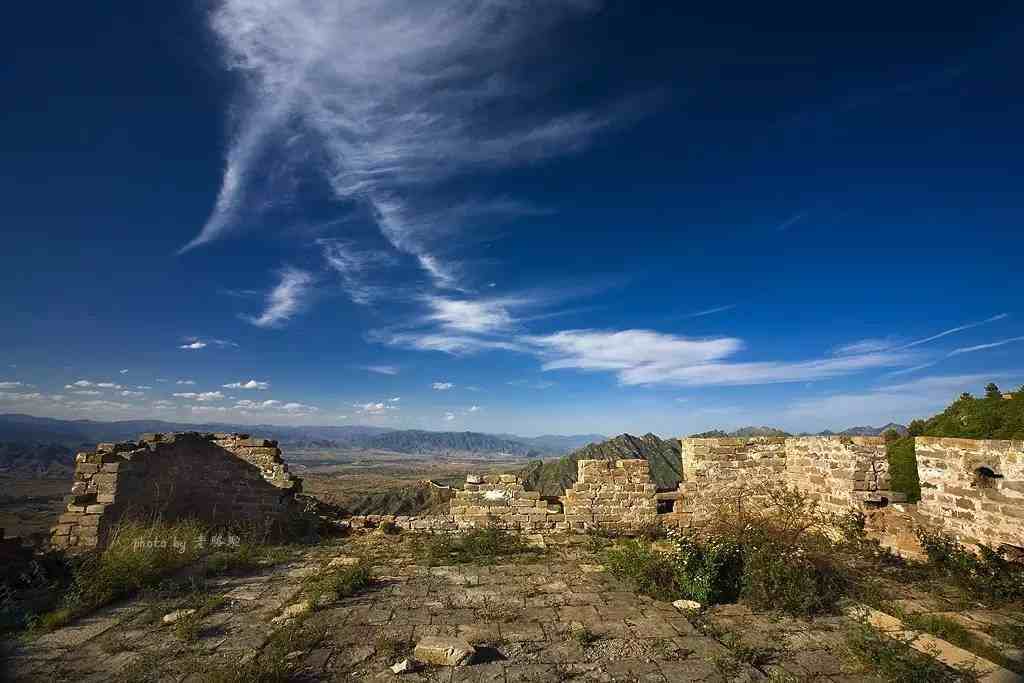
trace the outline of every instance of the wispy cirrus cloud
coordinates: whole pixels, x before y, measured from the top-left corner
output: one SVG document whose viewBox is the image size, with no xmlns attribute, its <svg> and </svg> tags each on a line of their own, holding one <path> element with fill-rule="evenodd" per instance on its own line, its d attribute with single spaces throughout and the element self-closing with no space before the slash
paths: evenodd
<svg viewBox="0 0 1024 683">
<path fill-rule="evenodd" d="M 388 294 L 389 288 L 380 283 L 379 275 L 381 270 L 394 265 L 395 258 L 384 250 L 361 248 L 351 240 L 329 239 L 323 238 L 316 243 L 322 248 L 324 258 L 332 269 L 340 275 L 347 294 L 354 303 L 365 305 L 372 304 Z"/>
<path fill-rule="evenodd" d="M 899 348 L 904 349 L 910 348 L 931 342 L 956 333 L 1008 318 L 1010 314 L 1002 313 L 990 317 L 980 321 L 969 323 L 951 328 L 925 338 L 912 341 L 899 347 Z"/>
<path fill-rule="evenodd" d="M 198 340 L 186 343 L 179 346 L 180 349 L 187 350 L 199 350 L 207 347 L 207 343 Z"/>
<path fill-rule="evenodd" d="M 368 365 L 366 366 L 360 366 L 365 370 L 377 374 L 393 376 L 399 374 L 400 370 L 397 366 L 387 365 Z"/>
<path fill-rule="evenodd" d="M 1024 341 L 1024 335 L 982 344 L 957 348 L 952 351 L 947 355 L 953 356 L 985 350 L 998 347 L 1017 342 Z"/>
<path fill-rule="evenodd" d="M 440 381 L 432 383 L 432 389 L 438 391 L 444 391 L 452 389 L 455 385 L 453 383 L 445 381 Z"/>
<path fill-rule="evenodd" d="M 268 294 L 266 298 L 266 306 L 262 314 L 255 316 L 245 316 L 246 320 L 259 327 L 280 327 L 305 308 L 308 303 L 308 297 L 311 293 L 314 279 L 310 272 L 287 266 L 279 272 L 280 281 Z"/>
<path fill-rule="evenodd" d="M 530 96 L 544 88 L 521 76 L 528 43 L 556 27 L 562 19 L 591 10 L 597 3 L 574 0 L 510 3 L 497 0 L 409 3 L 398 0 L 358 0 L 342 3 L 311 3 L 299 0 L 258 3 L 247 0 L 225 0 L 211 13 L 210 24 L 224 49 L 224 64 L 239 73 L 246 87 L 238 108 L 238 125 L 229 148 L 221 188 L 209 220 L 183 251 L 220 238 L 236 227 L 238 214 L 247 202 L 256 163 L 273 147 L 284 161 L 308 155 L 291 153 L 279 140 L 306 141 L 326 162 L 322 171 L 337 198 L 367 204 L 376 225 L 394 249 L 412 256 L 438 287 L 460 289 L 458 265 L 445 258 L 446 247 L 438 235 L 479 215 L 523 211 L 514 200 L 483 200 L 470 196 L 455 205 L 439 203 L 429 189 L 468 171 L 524 164 L 581 150 L 591 138 L 632 113 L 630 106 L 601 111 L 548 111 L 532 105 Z"/>
<path fill-rule="evenodd" d="M 685 318 L 692 318 L 701 317 L 727 311 L 735 308 L 737 304 L 730 304 L 726 305 L 723 305 L 701 310 L 682 316 Z"/>
</svg>

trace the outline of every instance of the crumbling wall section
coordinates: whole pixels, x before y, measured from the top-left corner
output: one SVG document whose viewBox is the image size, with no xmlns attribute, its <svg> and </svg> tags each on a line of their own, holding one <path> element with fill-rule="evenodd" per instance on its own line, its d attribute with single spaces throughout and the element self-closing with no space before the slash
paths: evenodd
<svg viewBox="0 0 1024 683">
<path fill-rule="evenodd" d="M 136 442 L 99 444 L 95 450 L 77 454 L 75 475 L 66 509 L 52 531 L 51 545 L 74 552 L 93 549 L 103 545 L 110 530 L 120 520 L 158 515 L 165 519 L 193 517 L 212 524 L 243 524 L 272 525 L 290 514 L 292 502 L 302 484 L 287 471 L 276 442 L 240 434 L 145 434 Z"/>
<path fill-rule="evenodd" d="M 454 522 L 458 528 L 476 528 L 491 527 L 509 530 L 533 531 L 554 530 L 564 530 L 568 528 L 561 507 L 558 503 L 542 499 L 539 492 L 526 490 L 520 478 L 512 474 L 483 476 L 469 475 L 463 489 L 455 493 L 450 509 Z M 420 521 L 424 528 L 428 528 L 434 522 Z"/>
<path fill-rule="evenodd" d="M 944 531 L 967 543 L 982 543 L 992 546 L 1008 545 L 1024 548 L 1024 441 L 998 440 L 974 440 L 954 438 L 915 437 L 915 447 L 921 490 L 921 500 L 916 510 L 926 528 Z"/>
<path fill-rule="evenodd" d="M 578 479 L 573 487 L 567 490 L 563 498 L 565 517 L 568 527 L 574 530 L 582 530 L 598 527 L 628 530 L 639 528 L 654 522 L 657 516 L 656 486 L 650 477 L 648 461 L 641 459 L 629 460 L 578 460 Z"/>
<path fill-rule="evenodd" d="M 890 491 L 889 468 L 885 442 L 882 437 L 859 436 L 816 436 L 812 437 L 792 437 L 785 439 L 786 457 L 784 481 L 789 485 L 808 493 L 817 500 L 824 511 L 842 514 L 852 509 L 871 509 L 906 500 L 906 495 Z"/>
</svg>

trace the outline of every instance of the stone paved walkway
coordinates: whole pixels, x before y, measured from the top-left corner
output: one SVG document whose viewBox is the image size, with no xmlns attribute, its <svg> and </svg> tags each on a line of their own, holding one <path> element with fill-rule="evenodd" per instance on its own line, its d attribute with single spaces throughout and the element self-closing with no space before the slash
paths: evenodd
<svg viewBox="0 0 1024 683">
<path fill-rule="evenodd" d="M 16 680 L 79 681 L 135 680 L 204 681 L 219 667 L 239 665 L 255 656 L 281 624 L 270 621 L 297 600 L 303 578 L 316 573 L 331 558 L 360 555 L 373 561 L 374 584 L 367 590 L 311 613 L 302 624 L 319 634 L 315 640 L 288 655 L 294 680 L 381 681 L 640 681 L 877 681 L 855 671 L 843 657 L 843 634 L 854 622 L 843 616 L 806 621 L 755 613 L 740 605 L 722 606 L 704 614 L 703 630 L 672 606 L 636 594 L 602 568 L 578 537 L 550 548 L 542 560 L 531 564 L 427 566 L 414 565 L 407 538 L 365 534 L 304 550 L 294 561 L 255 575 L 214 580 L 210 588 L 226 599 L 202 621 L 197 641 L 184 643 L 160 617 L 177 606 L 142 599 L 109 608 L 22 647 L 12 662 Z M 417 640 L 427 635 L 456 635 L 478 647 L 476 663 L 459 667 L 430 667 L 396 676 L 388 668 L 410 654 Z M 572 637 L 582 624 L 593 638 Z"/>
</svg>

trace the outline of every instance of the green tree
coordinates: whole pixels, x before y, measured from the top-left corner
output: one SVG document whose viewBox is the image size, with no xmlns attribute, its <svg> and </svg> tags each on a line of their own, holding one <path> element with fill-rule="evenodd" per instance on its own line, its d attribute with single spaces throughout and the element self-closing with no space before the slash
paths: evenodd
<svg viewBox="0 0 1024 683">
<path fill-rule="evenodd" d="M 986 398 L 993 399 L 1001 399 L 1002 393 L 998 386 L 994 382 L 988 384 L 985 388 L 985 392 Z"/>
</svg>

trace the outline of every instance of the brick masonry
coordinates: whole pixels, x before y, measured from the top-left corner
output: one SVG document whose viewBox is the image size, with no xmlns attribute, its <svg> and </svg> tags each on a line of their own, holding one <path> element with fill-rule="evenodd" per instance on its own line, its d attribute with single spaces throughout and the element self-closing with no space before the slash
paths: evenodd
<svg viewBox="0 0 1024 683">
<path fill-rule="evenodd" d="M 538 492 L 526 490 L 517 475 L 470 475 L 451 501 L 449 514 L 426 516 L 363 516 L 350 518 L 349 525 L 358 528 L 386 524 L 409 530 L 446 533 L 487 526 L 518 532 L 579 531 L 600 527 L 624 530 L 643 528 L 656 521 L 671 527 L 698 524 L 704 510 L 734 486 L 775 480 L 809 493 L 825 511 L 841 513 L 854 509 L 866 512 L 871 532 L 885 544 L 909 555 L 920 553 L 912 530 L 920 526 L 953 534 L 965 542 L 1024 547 L 1024 442 L 916 438 L 916 448 L 923 498 L 919 505 L 904 504 L 905 496 L 890 490 L 885 443 L 880 437 L 827 437 L 682 438 L 682 480 L 676 491 L 658 493 L 645 460 L 580 460 L 576 484 L 560 498 L 543 499 Z M 118 519 L 156 514 L 169 518 L 192 516 L 216 524 L 272 524 L 289 514 L 301 483 L 289 474 L 275 442 L 237 434 L 146 434 L 137 442 L 99 445 L 95 451 L 78 454 L 72 493 L 52 535 L 53 546 L 76 551 L 98 547 Z"/>
<path fill-rule="evenodd" d="M 295 493 L 301 490 L 301 482 L 290 475 L 275 442 L 239 434 L 178 433 L 174 434 L 145 434 L 136 442 L 99 444 L 96 450 L 77 454 L 73 485 L 65 511 L 52 531 L 51 545 L 74 552 L 92 549 L 103 544 L 110 530 L 122 519 L 147 518 L 156 515 L 169 519 L 192 517 L 214 524 L 234 525 L 245 524 L 271 525 L 289 515 Z"/>
<path fill-rule="evenodd" d="M 934 528 L 941 528 L 965 541 L 996 546 L 1003 544 L 1024 548 L 1024 441 L 916 437 L 915 446 L 922 496 L 916 511 L 923 523 Z"/>
</svg>

